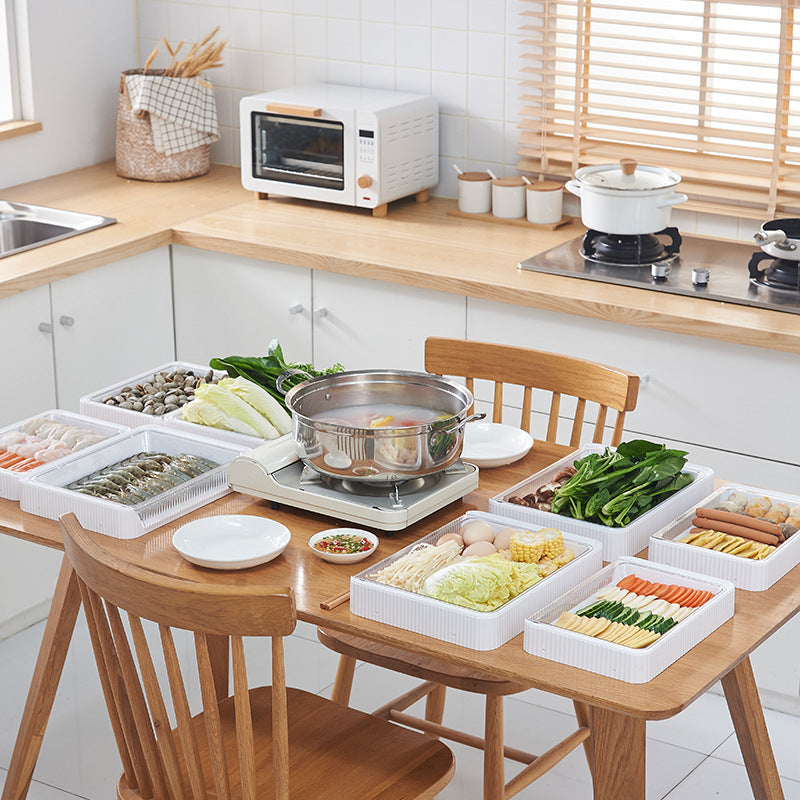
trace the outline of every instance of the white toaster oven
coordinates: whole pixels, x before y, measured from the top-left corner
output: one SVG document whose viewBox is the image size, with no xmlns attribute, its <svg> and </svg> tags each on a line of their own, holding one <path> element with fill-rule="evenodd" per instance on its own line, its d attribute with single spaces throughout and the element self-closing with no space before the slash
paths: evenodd
<svg viewBox="0 0 800 800">
<path fill-rule="evenodd" d="M 373 209 L 374 214 L 384 213 L 387 202 L 411 195 L 427 200 L 427 191 L 438 183 L 438 103 L 432 96 L 331 84 L 312 84 L 273 91 L 243 98 L 240 103 L 241 171 L 243 187 L 265 195 L 275 194 Z"/>
</svg>

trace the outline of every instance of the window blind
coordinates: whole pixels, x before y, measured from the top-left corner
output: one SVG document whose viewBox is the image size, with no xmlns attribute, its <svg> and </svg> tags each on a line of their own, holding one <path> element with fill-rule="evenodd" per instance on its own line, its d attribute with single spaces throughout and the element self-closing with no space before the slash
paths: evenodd
<svg viewBox="0 0 800 800">
<path fill-rule="evenodd" d="M 521 0 L 523 92 L 518 153 L 520 171 L 570 178 L 580 166 L 614 162 L 628 156 L 639 162 L 672 168 L 683 177 L 681 188 L 691 199 L 680 207 L 758 219 L 800 212 L 800 23 L 797 19 L 800 0 L 724 0 L 674 0 L 646 5 L 632 0 Z"/>
</svg>

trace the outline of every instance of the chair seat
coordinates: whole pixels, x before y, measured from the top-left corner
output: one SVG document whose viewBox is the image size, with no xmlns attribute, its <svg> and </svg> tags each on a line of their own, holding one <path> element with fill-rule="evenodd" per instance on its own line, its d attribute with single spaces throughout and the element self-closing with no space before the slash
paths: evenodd
<svg viewBox="0 0 800 800">
<path fill-rule="evenodd" d="M 453 752 L 436 739 L 422 735 L 356 710 L 333 703 L 327 699 L 296 688 L 287 688 L 289 737 L 289 783 L 291 800 L 351 800 L 356 797 L 366 800 L 403 800 L 410 797 L 433 798 L 449 781 L 454 769 Z M 274 797 L 274 774 L 271 741 L 271 686 L 251 689 L 249 693 L 254 729 L 257 784 L 255 796 L 265 798 Z M 236 736 L 234 698 L 230 697 L 219 704 L 222 727 L 222 740 L 226 743 L 232 800 L 242 797 L 235 744 Z M 194 722 L 201 748 L 200 755 L 206 776 L 209 756 L 201 714 Z M 141 800 L 141 794 L 124 786 L 124 775 L 117 790 L 121 800 Z M 217 796 L 213 786 L 208 786 L 209 796 Z"/>
<path fill-rule="evenodd" d="M 490 695 L 504 695 L 515 694 L 531 688 L 531 684 L 504 679 L 487 672 L 465 667 L 459 667 L 436 659 L 409 652 L 401 648 L 387 645 L 380 645 L 368 640 L 330 630 L 318 629 L 318 638 L 328 648 L 343 655 L 404 674 L 466 691 Z"/>
</svg>

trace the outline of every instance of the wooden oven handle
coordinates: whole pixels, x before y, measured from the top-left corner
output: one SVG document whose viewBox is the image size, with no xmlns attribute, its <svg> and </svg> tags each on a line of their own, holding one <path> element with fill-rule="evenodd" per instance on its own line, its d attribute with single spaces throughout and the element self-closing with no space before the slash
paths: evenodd
<svg viewBox="0 0 800 800">
<path fill-rule="evenodd" d="M 317 117 L 321 117 L 322 113 L 322 109 L 318 108 L 281 103 L 268 103 L 266 106 L 266 111 L 274 113 L 312 118 Z"/>
</svg>

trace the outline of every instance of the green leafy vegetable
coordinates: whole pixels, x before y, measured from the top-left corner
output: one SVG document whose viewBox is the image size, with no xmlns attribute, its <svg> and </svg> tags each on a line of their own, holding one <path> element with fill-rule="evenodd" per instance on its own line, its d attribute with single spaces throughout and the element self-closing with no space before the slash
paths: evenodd
<svg viewBox="0 0 800 800">
<path fill-rule="evenodd" d="M 233 378 L 241 376 L 251 381 L 264 389 L 285 409 L 284 395 L 277 389 L 276 382 L 280 375 L 291 369 L 301 370 L 313 377 L 344 371 L 342 365 L 337 363 L 326 369 L 319 370 L 308 364 L 286 362 L 279 343 L 276 339 L 270 342 L 267 355 L 258 357 L 230 356 L 223 358 L 212 358 L 208 365 L 214 369 L 224 370 Z M 304 380 L 303 376 L 291 376 L 284 383 L 285 391 Z"/>
<path fill-rule="evenodd" d="M 686 452 L 640 439 L 622 443 L 613 451 L 607 447 L 603 453 L 592 453 L 575 462 L 576 473 L 556 491 L 551 501 L 551 512 L 612 527 L 623 527 L 668 497 L 691 483 L 694 477 L 689 473 L 681 472 L 686 462 Z"/>
</svg>

